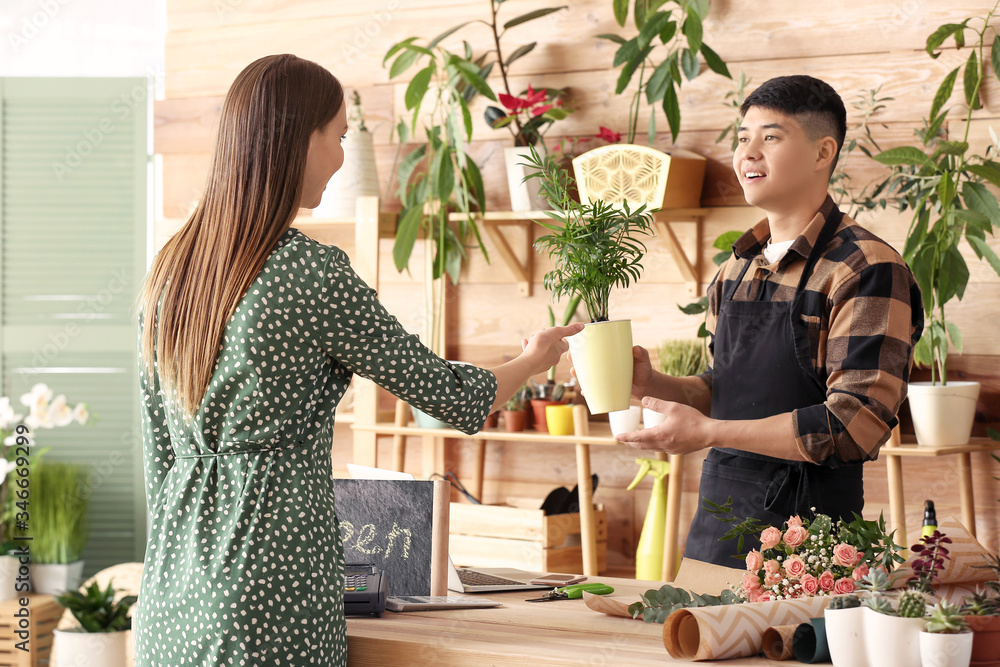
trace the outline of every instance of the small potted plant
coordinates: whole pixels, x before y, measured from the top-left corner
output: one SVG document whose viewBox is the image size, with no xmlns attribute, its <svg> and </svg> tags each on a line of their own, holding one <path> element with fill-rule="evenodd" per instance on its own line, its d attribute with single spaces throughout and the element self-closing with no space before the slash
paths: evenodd
<svg viewBox="0 0 1000 667">
<path fill-rule="evenodd" d="M 79 624 L 79 628 L 72 630 L 54 630 L 54 648 L 58 662 L 56 667 L 76 665 L 80 656 L 87 656 L 89 667 L 123 667 L 127 664 L 126 634 L 131 628 L 132 620 L 128 613 L 137 600 L 136 595 L 125 595 L 116 600 L 116 593 L 110 580 L 103 591 L 94 580 L 83 592 L 76 590 L 68 591 L 57 597 L 58 603 L 69 609 Z"/>
<path fill-rule="evenodd" d="M 523 431 L 525 428 L 527 413 L 526 409 L 527 405 L 527 397 L 530 391 L 527 385 L 523 385 L 506 403 L 502 413 L 505 430 L 509 432 L 516 432 Z"/>
<path fill-rule="evenodd" d="M 937 667 L 965 667 L 970 665 L 973 636 L 959 606 L 941 599 L 932 609 L 927 621 L 925 631 L 920 634 L 919 642 L 922 664 Z"/>
<path fill-rule="evenodd" d="M 1000 667 L 1000 556 L 984 554 L 986 565 L 978 565 L 974 567 L 994 570 L 994 579 L 986 583 L 986 588 L 980 588 L 976 593 L 965 600 L 963 606 L 966 621 L 973 633 L 972 660 L 977 666 L 992 667 Z"/>
<path fill-rule="evenodd" d="M 892 604 L 887 588 L 885 574 L 879 569 L 869 571 L 869 579 L 863 580 L 872 596 L 863 603 L 867 618 L 864 619 L 865 650 L 868 664 L 874 667 L 912 667 L 920 664 L 919 634 L 924 629 L 926 612 L 926 597 L 917 590 L 908 590 L 901 593 L 896 606 Z"/>
<path fill-rule="evenodd" d="M 865 650 L 864 613 L 859 595 L 854 594 L 833 596 L 824 612 L 825 628 L 831 660 L 836 667 L 867 667 L 868 663 Z"/>
<path fill-rule="evenodd" d="M 30 571 L 33 590 L 38 593 L 53 595 L 78 587 L 81 580 L 83 567 L 83 551 L 88 540 L 89 526 L 87 519 L 89 492 L 86 481 L 87 467 L 59 461 L 43 460 L 34 463 L 31 473 L 32 488 L 31 519 L 32 538 Z"/>
<path fill-rule="evenodd" d="M 580 295 L 591 321 L 584 330 L 568 339 L 573 361 L 583 394 L 592 415 L 627 409 L 630 402 L 632 375 L 632 336 L 630 320 L 609 321 L 609 299 L 612 288 L 626 288 L 640 277 L 645 247 L 638 237 L 651 233 L 652 216 L 643 205 L 631 211 L 626 201 L 621 208 L 600 200 L 583 203 L 574 201 L 569 194 L 570 175 L 551 155 L 541 158 L 532 146 L 527 161 L 538 170 L 527 177 L 540 179 L 542 194 L 555 210 L 545 212 L 554 222 L 535 221 L 550 232 L 535 241 L 535 246 L 547 251 L 555 267 L 544 276 L 543 284 L 555 297 Z"/>
</svg>

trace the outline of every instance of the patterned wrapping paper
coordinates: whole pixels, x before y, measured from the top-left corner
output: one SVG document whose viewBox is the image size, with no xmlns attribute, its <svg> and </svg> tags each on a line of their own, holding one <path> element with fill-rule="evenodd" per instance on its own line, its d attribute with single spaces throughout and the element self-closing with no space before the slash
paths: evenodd
<svg viewBox="0 0 1000 667">
<path fill-rule="evenodd" d="M 762 640 L 764 655 L 771 660 L 788 660 L 794 657 L 793 640 L 795 632 L 800 624 L 793 624 L 789 625 L 775 626 L 769 628 L 763 633 Z"/>
<path fill-rule="evenodd" d="M 955 603 L 965 596 L 974 593 L 977 587 L 993 578 L 992 571 L 979 567 L 987 563 L 982 556 L 988 552 L 955 517 L 948 517 L 937 526 L 939 531 L 952 540 L 952 544 L 945 545 L 949 550 L 949 557 L 942 572 L 938 575 L 940 583 L 935 586 L 935 595 L 931 599 L 945 598 Z M 912 573 L 911 564 L 914 559 L 912 555 L 892 573 L 895 588 L 905 588 L 906 580 Z"/>
<path fill-rule="evenodd" d="M 763 633 L 770 627 L 803 623 L 814 617 L 822 616 L 830 597 L 815 597 L 800 599 L 738 604 L 677 610 L 666 619 L 663 632 L 664 646 L 673 658 L 693 660 L 713 660 L 752 656 L 762 652 Z"/>
</svg>

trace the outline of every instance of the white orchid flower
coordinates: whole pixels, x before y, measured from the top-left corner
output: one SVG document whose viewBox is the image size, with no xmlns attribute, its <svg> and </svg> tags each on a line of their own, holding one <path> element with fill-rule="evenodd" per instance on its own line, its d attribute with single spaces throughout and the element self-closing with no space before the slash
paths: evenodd
<svg viewBox="0 0 1000 667">
<path fill-rule="evenodd" d="M 73 411 L 66 403 L 66 395 L 60 394 L 50 403 L 48 411 L 48 420 L 53 426 L 60 427 L 69 425 L 74 419 Z"/>
<path fill-rule="evenodd" d="M 8 461 L 4 459 L 0 458 L 0 484 L 2 484 L 8 474 L 17 467 L 16 462 L 12 461 Z"/>
<path fill-rule="evenodd" d="M 0 431 L 10 430 L 20 422 L 23 417 L 21 414 L 15 414 L 11 406 L 9 397 L 0 397 Z"/>
<path fill-rule="evenodd" d="M 31 406 L 40 399 L 46 404 L 53 399 L 53 391 L 44 383 L 37 383 L 32 388 L 30 392 L 22 395 L 20 399 L 22 404 L 26 406 Z"/>
<path fill-rule="evenodd" d="M 27 446 L 29 447 L 35 445 L 32 433 L 24 434 L 18 434 L 14 433 L 4 439 L 3 444 L 7 446 L 12 446 L 19 445 L 17 440 L 19 437 L 27 439 L 26 443 L 22 442 L 19 446 Z"/>
<path fill-rule="evenodd" d="M 89 417 L 88 407 L 86 403 L 78 403 L 73 410 L 73 417 L 79 424 L 85 424 Z"/>
</svg>

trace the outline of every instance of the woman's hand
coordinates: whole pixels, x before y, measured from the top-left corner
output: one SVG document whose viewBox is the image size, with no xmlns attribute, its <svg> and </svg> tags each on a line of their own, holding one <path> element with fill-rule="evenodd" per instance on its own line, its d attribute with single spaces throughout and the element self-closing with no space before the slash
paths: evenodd
<svg viewBox="0 0 1000 667">
<path fill-rule="evenodd" d="M 531 360 L 533 370 L 531 376 L 545 371 L 558 363 L 562 355 L 568 351 L 569 347 L 565 337 L 577 334 L 584 329 L 584 323 L 576 323 L 561 327 L 545 328 L 537 332 L 527 339 L 522 339 L 522 356 Z"/>
<path fill-rule="evenodd" d="M 711 443 L 710 430 L 713 420 L 703 414 L 698 410 L 685 404 L 661 400 L 647 396 L 641 401 L 644 407 L 666 415 L 664 422 L 657 426 L 615 436 L 618 441 L 640 449 L 663 451 L 672 454 L 684 454 L 694 452 L 709 447 Z"/>
</svg>

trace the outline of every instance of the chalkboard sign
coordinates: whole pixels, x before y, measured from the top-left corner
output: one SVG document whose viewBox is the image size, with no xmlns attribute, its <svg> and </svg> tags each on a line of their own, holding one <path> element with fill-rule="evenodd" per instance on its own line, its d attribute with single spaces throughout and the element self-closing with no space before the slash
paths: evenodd
<svg viewBox="0 0 1000 667">
<path fill-rule="evenodd" d="M 447 542 L 448 484 L 434 481 L 395 480 L 334 479 L 335 503 L 347 563 L 374 563 L 386 573 L 388 595 L 445 595 L 446 583 L 441 582 L 442 563 L 447 560 L 446 552 L 440 554 L 441 534 L 443 530 L 445 546 Z"/>
</svg>

